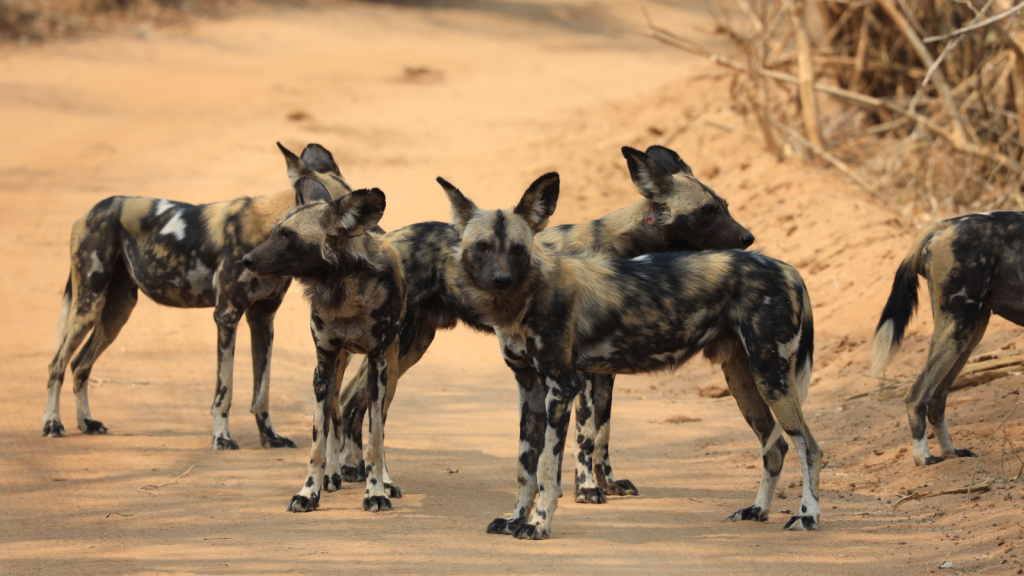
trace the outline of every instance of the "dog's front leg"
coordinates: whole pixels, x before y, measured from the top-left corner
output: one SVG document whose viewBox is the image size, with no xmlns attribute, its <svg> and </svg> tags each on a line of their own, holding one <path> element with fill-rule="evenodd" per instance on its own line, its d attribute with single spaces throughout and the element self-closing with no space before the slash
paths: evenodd
<svg viewBox="0 0 1024 576">
<path fill-rule="evenodd" d="M 234 307 L 232 302 L 228 301 L 217 307 L 214 314 L 218 335 L 218 359 L 217 382 L 211 412 L 214 418 L 213 449 L 218 450 L 236 450 L 240 447 L 230 436 L 228 421 L 229 410 L 231 406 L 233 390 L 233 364 L 237 326 L 241 316 L 241 311 Z"/>
<path fill-rule="evenodd" d="M 274 316 L 283 298 L 256 302 L 245 314 L 250 328 L 254 384 L 251 412 L 255 417 L 259 432 L 261 445 L 266 448 L 297 447 L 295 443 L 288 438 L 277 435 L 273 429 L 269 414 L 269 402 L 270 368 L 274 335 L 273 328 Z"/>
<path fill-rule="evenodd" d="M 329 351 L 317 345 L 317 364 L 314 375 L 313 386 L 316 403 L 312 431 L 312 444 L 306 480 L 300 492 L 292 497 L 287 509 L 293 512 L 307 512 L 318 508 L 323 479 L 326 469 L 326 457 L 328 437 L 332 432 L 332 420 L 337 388 L 337 372 L 341 354 L 347 356 L 347 352 Z"/>
<path fill-rule="evenodd" d="M 341 489 L 343 479 L 341 463 L 342 448 L 344 444 L 343 435 L 344 425 L 341 405 L 337 394 L 333 397 L 334 405 L 331 413 L 332 417 L 329 423 L 330 432 L 327 436 L 326 453 L 327 462 L 323 480 L 325 492 L 333 492 Z M 345 353 L 342 361 L 339 362 L 336 378 L 336 383 L 344 382 L 344 375 L 353 355 Z"/>
<path fill-rule="evenodd" d="M 560 493 L 557 483 L 558 475 L 558 467 L 565 445 L 572 403 L 582 386 L 578 373 L 571 368 L 540 374 L 546 392 L 545 401 L 545 424 L 542 448 L 537 463 L 538 502 L 532 518 L 529 523 L 521 525 L 514 533 L 515 538 L 536 540 L 549 538 L 551 532 L 553 517 Z"/>
<path fill-rule="evenodd" d="M 505 353 L 506 362 L 515 374 L 519 392 L 520 426 L 518 466 L 518 493 L 512 514 L 508 517 L 494 519 L 487 528 L 487 532 L 493 534 L 514 534 L 516 529 L 525 523 L 532 510 L 537 491 L 537 471 L 538 457 L 542 448 L 545 417 L 544 405 L 545 389 L 536 371 L 528 365 L 525 358 Z"/>
<path fill-rule="evenodd" d="M 366 454 L 366 487 L 363 503 L 363 509 L 372 512 L 390 511 L 392 507 L 385 488 L 384 479 L 384 409 L 389 381 L 397 377 L 399 344 L 397 339 L 381 354 L 371 354 L 366 357 L 368 361 L 366 394 L 368 401 L 369 424 Z M 392 370 L 395 374 L 389 375 Z"/>
</svg>

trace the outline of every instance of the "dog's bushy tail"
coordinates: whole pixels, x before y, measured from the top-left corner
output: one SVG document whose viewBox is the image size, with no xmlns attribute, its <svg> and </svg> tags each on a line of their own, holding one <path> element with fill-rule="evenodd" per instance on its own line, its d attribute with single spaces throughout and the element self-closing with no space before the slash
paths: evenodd
<svg viewBox="0 0 1024 576">
<path fill-rule="evenodd" d="M 913 316 L 918 304 L 918 294 L 921 254 L 924 247 L 935 233 L 930 231 L 922 236 L 915 242 L 897 270 L 889 297 L 877 326 L 873 346 L 873 361 L 871 371 L 871 375 L 880 375 L 892 360 L 901 345 L 906 328 Z"/>
<path fill-rule="evenodd" d="M 57 348 L 61 346 L 66 335 L 67 327 L 71 312 L 72 290 L 73 291 L 71 273 L 69 275 L 63 297 L 61 310 L 58 319 L 56 334 L 56 342 Z"/>
</svg>

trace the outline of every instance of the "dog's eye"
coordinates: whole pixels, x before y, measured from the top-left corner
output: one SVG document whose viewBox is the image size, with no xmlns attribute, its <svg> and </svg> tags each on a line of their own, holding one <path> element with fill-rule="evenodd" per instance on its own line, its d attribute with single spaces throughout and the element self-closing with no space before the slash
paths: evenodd
<svg viewBox="0 0 1024 576">
<path fill-rule="evenodd" d="M 512 252 L 515 254 L 519 254 L 523 252 L 524 248 L 524 247 L 520 245 L 517 245 L 512 248 Z"/>
<path fill-rule="evenodd" d="M 293 234 L 291 230 L 287 229 L 279 229 L 279 236 L 283 239 L 289 239 Z"/>
<path fill-rule="evenodd" d="M 485 241 L 478 241 L 475 246 L 477 250 L 483 251 L 487 251 L 489 247 L 488 243 Z"/>
<path fill-rule="evenodd" d="M 716 207 L 712 205 L 707 205 L 709 206 L 704 206 L 702 209 L 703 213 L 710 215 L 715 213 L 717 211 Z"/>
</svg>

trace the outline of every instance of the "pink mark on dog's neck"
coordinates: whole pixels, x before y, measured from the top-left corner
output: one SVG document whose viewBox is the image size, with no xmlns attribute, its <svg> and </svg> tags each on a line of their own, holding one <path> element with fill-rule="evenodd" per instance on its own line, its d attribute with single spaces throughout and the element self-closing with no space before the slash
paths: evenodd
<svg viewBox="0 0 1024 576">
<path fill-rule="evenodd" d="M 656 224 L 657 220 L 654 214 L 649 214 L 645 217 L 644 222 L 649 226 L 653 226 Z"/>
</svg>

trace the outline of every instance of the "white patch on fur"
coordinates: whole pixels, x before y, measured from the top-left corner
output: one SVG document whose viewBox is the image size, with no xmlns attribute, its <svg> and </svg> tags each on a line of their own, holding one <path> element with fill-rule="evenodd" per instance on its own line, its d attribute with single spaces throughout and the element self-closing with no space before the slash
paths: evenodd
<svg viewBox="0 0 1024 576">
<path fill-rule="evenodd" d="M 104 269 L 102 261 L 101 261 L 97 252 L 94 251 L 90 253 L 91 263 L 90 274 L 97 273 L 102 273 Z"/>
<path fill-rule="evenodd" d="M 213 275 L 213 271 L 202 263 L 198 258 L 194 258 L 195 266 L 186 273 L 186 278 L 189 283 L 190 289 L 190 293 L 197 297 L 201 296 L 205 287 L 210 286 Z"/>
<path fill-rule="evenodd" d="M 771 300 L 770 296 L 765 296 L 762 301 L 763 305 L 768 306 L 769 304 L 770 306 Z"/>
<path fill-rule="evenodd" d="M 755 500 L 754 505 L 760 507 L 763 512 L 767 515 L 770 510 L 771 503 L 774 495 L 775 489 L 779 479 L 779 475 L 773 478 L 766 467 L 762 467 L 762 479 Z M 773 443 L 768 446 L 774 445 L 774 441 Z"/>
<path fill-rule="evenodd" d="M 952 303 L 953 299 L 959 297 L 963 297 L 966 304 L 971 304 L 975 302 L 974 300 L 969 298 L 966 292 L 966 288 L 964 287 L 958 292 L 954 294 L 949 297 L 949 302 Z"/>
<path fill-rule="evenodd" d="M 931 455 L 928 443 L 927 437 L 917 440 L 912 440 L 913 449 L 913 453 L 915 461 L 918 465 L 924 465 L 927 458 Z"/>
<path fill-rule="evenodd" d="M 876 332 L 873 344 L 873 360 L 870 375 L 875 376 L 880 375 L 890 363 L 898 350 L 898 347 L 894 341 L 894 321 L 889 319 L 879 327 Z"/>
<path fill-rule="evenodd" d="M 175 237 L 179 241 L 184 240 L 186 233 L 186 223 L 182 217 L 182 213 L 178 212 L 169 220 L 158 234 L 165 235 L 170 235 Z"/>
<path fill-rule="evenodd" d="M 154 216 L 158 216 L 170 209 L 174 207 L 174 204 L 166 200 L 161 199 L 157 201 L 154 212 Z"/>
<path fill-rule="evenodd" d="M 638 256 L 633 258 L 632 260 L 637 262 L 641 262 L 646 261 L 651 259 L 651 255 L 649 254 L 643 254 L 645 255 Z"/>
<path fill-rule="evenodd" d="M 944 414 L 939 422 L 932 425 L 935 437 L 939 442 L 943 456 L 954 456 L 956 451 Z"/>
<path fill-rule="evenodd" d="M 802 333 L 802 323 L 798 332 L 790 342 L 786 343 L 778 342 L 780 357 L 787 359 L 791 358 L 796 352 L 799 346 Z"/>
<path fill-rule="evenodd" d="M 801 507 L 797 515 L 804 516 L 810 516 L 818 520 L 820 515 L 819 501 L 814 495 L 812 491 L 811 481 L 810 464 L 807 460 L 807 446 L 806 439 L 803 435 L 792 438 L 794 447 L 798 454 L 801 464 L 803 484 Z"/>
<path fill-rule="evenodd" d="M 812 371 L 812 361 L 809 356 L 805 361 L 803 366 L 799 367 L 796 378 L 797 382 L 797 390 L 798 396 L 801 406 L 803 405 L 808 397 Z"/>
<path fill-rule="evenodd" d="M 349 230 L 354 229 L 357 223 L 357 219 L 359 215 L 359 211 L 356 209 L 351 209 L 344 214 L 341 219 L 341 224 L 344 229 Z"/>
</svg>

